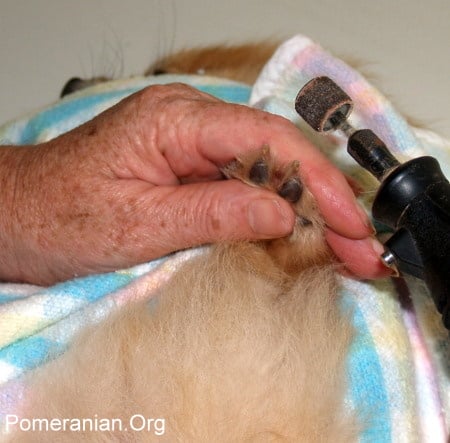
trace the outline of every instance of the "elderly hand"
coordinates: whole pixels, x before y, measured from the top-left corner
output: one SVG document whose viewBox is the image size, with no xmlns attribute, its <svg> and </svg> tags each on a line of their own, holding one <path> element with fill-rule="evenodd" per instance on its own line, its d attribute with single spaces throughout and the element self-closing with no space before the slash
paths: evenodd
<svg viewBox="0 0 450 443">
<path fill-rule="evenodd" d="M 315 196 L 327 224 L 327 240 L 349 271 L 361 277 L 370 278 L 386 275 L 387 271 L 378 259 L 380 245 L 372 238 L 373 231 L 344 176 L 288 121 L 280 117 L 243 106 L 227 104 L 186 85 L 152 86 L 131 96 L 87 123 L 49 142 L 31 147 L 3 147 L 0 151 L 0 184 L 2 188 L 0 216 L 0 280 L 49 284 L 75 276 L 114 270 L 150 260 L 176 250 L 226 239 L 264 239 L 288 235 L 293 228 L 294 215 L 287 201 L 265 190 L 250 187 L 235 180 L 222 181 L 219 168 L 241 153 L 268 144 L 274 156 L 282 162 L 299 159 L 302 178 Z"/>
</svg>

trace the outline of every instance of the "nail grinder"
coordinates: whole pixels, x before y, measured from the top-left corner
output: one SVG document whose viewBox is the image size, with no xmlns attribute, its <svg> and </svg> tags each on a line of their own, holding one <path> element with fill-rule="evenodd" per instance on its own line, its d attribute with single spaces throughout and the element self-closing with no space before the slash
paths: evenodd
<svg viewBox="0 0 450 443">
<path fill-rule="evenodd" d="M 442 172 L 438 160 L 429 156 L 420 157 L 401 163 L 394 157 L 385 144 L 371 129 L 356 130 L 346 121 L 353 108 L 352 99 L 335 83 L 329 77 L 317 77 L 308 82 L 299 92 L 295 101 L 295 110 L 315 131 L 322 132 L 340 130 L 348 137 L 347 150 L 356 162 L 372 174 L 380 183 L 372 208 L 373 218 L 393 229 L 393 234 L 385 244 L 385 252 L 381 255 L 382 262 L 404 274 L 411 275 L 425 281 L 446 328 L 450 331 L 450 184 Z"/>
</svg>

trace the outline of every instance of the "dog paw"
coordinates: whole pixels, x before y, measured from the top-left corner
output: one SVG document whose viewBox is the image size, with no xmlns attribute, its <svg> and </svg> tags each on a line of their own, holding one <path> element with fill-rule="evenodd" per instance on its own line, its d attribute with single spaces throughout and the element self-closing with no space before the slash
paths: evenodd
<svg viewBox="0 0 450 443">
<path fill-rule="evenodd" d="M 303 184 L 298 174 L 299 168 L 299 161 L 295 160 L 283 165 L 278 164 L 270 153 L 270 149 L 268 145 L 264 145 L 262 148 L 243 155 L 225 166 L 222 171 L 227 178 L 234 178 L 252 186 L 262 187 L 276 193 L 292 204 L 297 215 L 297 226 L 304 227 L 312 225 L 312 220 L 317 217 L 310 217 L 310 213 L 316 214 L 316 207 L 311 196 L 307 191 L 305 192 Z"/>
<path fill-rule="evenodd" d="M 285 165 L 278 165 L 271 156 L 269 145 L 264 145 L 261 149 L 248 153 L 225 166 L 222 170 L 226 177 L 238 179 L 247 184 L 264 188 L 273 191 L 291 203 L 296 204 L 302 196 L 303 190 L 303 185 L 298 175 L 299 163 L 297 160 L 291 162 Z"/>
<path fill-rule="evenodd" d="M 313 196 L 303 184 L 299 175 L 299 161 L 295 160 L 285 164 L 279 164 L 271 154 L 269 146 L 265 145 L 260 149 L 244 154 L 228 164 L 221 170 L 228 179 L 237 179 L 249 185 L 266 189 L 278 194 L 287 201 L 291 203 L 296 216 L 296 223 L 290 236 L 280 239 L 266 241 L 266 249 L 280 267 L 291 274 L 295 274 L 306 267 L 329 260 L 323 234 L 324 225 Z"/>
</svg>

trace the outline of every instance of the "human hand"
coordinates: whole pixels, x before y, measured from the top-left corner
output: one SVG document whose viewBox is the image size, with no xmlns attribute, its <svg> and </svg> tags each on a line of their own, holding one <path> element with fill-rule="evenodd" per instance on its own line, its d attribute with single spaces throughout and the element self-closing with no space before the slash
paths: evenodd
<svg viewBox="0 0 450 443">
<path fill-rule="evenodd" d="M 87 123 L 47 143 L 34 147 L 4 148 L 0 162 L 16 172 L 3 180 L 5 216 L 1 222 L 4 234 L 0 241 L 0 278 L 48 285 L 78 275 L 109 271 L 147 261 L 179 249 L 226 239 L 261 239 L 279 237 L 290 234 L 294 223 L 294 212 L 285 200 L 263 189 L 253 188 L 234 180 L 222 181 L 219 168 L 244 151 L 270 145 L 272 154 L 281 162 L 299 159 L 302 178 L 316 198 L 327 225 L 326 239 L 349 271 L 360 277 L 375 278 L 388 272 L 381 263 L 371 227 L 355 200 L 353 192 L 342 174 L 286 119 L 243 106 L 229 104 L 184 85 L 152 86 L 131 96 Z"/>
</svg>

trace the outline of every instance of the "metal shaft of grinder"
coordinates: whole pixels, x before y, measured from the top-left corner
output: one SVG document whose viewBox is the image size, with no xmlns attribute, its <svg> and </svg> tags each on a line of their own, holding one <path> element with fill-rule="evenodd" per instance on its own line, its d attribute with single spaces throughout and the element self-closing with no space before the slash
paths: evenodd
<svg viewBox="0 0 450 443">
<path fill-rule="evenodd" d="M 334 130 L 341 130 L 349 137 L 347 147 L 349 153 L 360 165 L 371 173 L 380 181 L 394 168 L 400 164 L 396 158 L 392 155 L 382 140 L 370 129 L 356 130 L 348 123 L 347 119 L 353 108 L 353 101 L 335 82 L 328 77 L 323 76 L 315 78 L 307 83 L 299 92 L 295 101 L 295 108 L 298 114 L 315 130 L 319 132 L 328 132 Z"/>
</svg>

